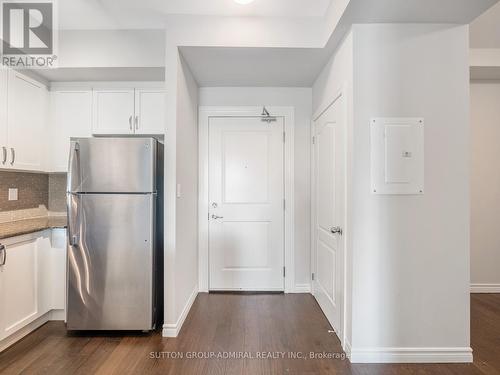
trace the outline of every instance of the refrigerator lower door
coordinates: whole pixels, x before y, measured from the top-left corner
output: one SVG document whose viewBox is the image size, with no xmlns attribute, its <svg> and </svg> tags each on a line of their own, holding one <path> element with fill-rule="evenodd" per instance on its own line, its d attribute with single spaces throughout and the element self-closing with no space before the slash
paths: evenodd
<svg viewBox="0 0 500 375">
<path fill-rule="evenodd" d="M 69 227 L 68 232 L 68 269 L 67 326 L 68 330 L 152 330 L 154 325 L 153 287 L 154 273 L 154 205 L 156 196 L 152 194 L 68 194 Z"/>
</svg>

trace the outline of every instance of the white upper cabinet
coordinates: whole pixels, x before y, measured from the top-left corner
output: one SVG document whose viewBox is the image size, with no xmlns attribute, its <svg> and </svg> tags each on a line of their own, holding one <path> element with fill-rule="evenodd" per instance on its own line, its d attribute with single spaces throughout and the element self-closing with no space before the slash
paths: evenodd
<svg viewBox="0 0 500 375">
<path fill-rule="evenodd" d="M 90 137 L 92 132 L 91 130 L 92 122 L 92 90 L 82 90 L 80 91 L 55 91 L 51 92 L 51 119 L 49 127 L 49 140 L 48 144 L 49 162 L 49 172 L 67 172 L 68 166 L 68 157 L 71 137 Z"/>
<path fill-rule="evenodd" d="M 8 80 L 7 143 L 8 150 L 7 167 L 15 169 L 39 171 L 44 169 L 46 160 L 45 143 L 47 132 L 46 126 L 47 122 L 48 93 L 44 85 L 15 71 L 10 71 Z"/>
<path fill-rule="evenodd" d="M 164 91 L 158 90 L 140 89 L 120 90 L 100 90 L 93 90 L 93 118 L 92 133 L 98 135 L 144 134 L 163 134 L 165 126 L 165 95 Z"/>
<path fill-rule="evenodd" d="M 5 168 L 7 164 L 8 149 L 7 140 L 7 106 L 8 84 L 8 70 L 0 66 L 0 168 Z"/>
<path fill-rule="evenodd" d="M 159 90 L 137 89 L 135 91 L 135 134 L 161 134 L 165 133 L 165 108 L 166 96 L 164 91 Z"/>
<path fill-rule="evenodd" d="M 94 90 L 93 95 L 93 103 L 94 107 L 93 120 L 93 134 L 133 134 L 134 130 L 134 89 L 130 90 Z"/>
</svg>

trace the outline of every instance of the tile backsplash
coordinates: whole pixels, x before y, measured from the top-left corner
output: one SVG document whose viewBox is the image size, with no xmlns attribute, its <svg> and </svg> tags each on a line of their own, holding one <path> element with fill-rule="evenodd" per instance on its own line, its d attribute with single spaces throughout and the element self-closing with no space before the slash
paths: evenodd
<svg viewBox="0 0 500 375">
<path fill-rule="evenodd" d="M 49 200 L 48 205 L 49 211 L 54 212 L 66 212 L 66 188 L 67 174 L 49 174 Z"/>
<path fill-rule="evenodd" d="M 44 206 L 48 209 L 49 197 L 49 178 L 48 174 L 31 173 L 7 171 L 0 171 L 0 212 L 36 208 L 40 206 Z M 14 201 L 8 201 L 8 192 L 9 188 L 18 188 L 18 200 Z"/>
<path fill-rule="evenodd" d="M 18 220 L 25 218 L 43 216 L 49 213 L 59 213 L 63 214 L 66 210 L 66 174 L 29 173 L 0 170 L 0 221 Z M 8 201 L 8 192 L 10 188 L 18 188 L 18 200 L 12 201 Z"/>
</svg>

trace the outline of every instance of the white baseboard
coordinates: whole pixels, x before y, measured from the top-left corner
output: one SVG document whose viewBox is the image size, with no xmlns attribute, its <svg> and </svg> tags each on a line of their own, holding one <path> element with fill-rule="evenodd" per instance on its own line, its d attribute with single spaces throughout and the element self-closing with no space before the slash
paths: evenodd
<svg viewBox="0 0 500 375">
<path fill-rule="evenodd" d="M 350 359 L 351 363 L 472 363 L 473 360 L 472 349 L 465 347 L 458 347 L 442 348 L 383 348 L 361 349 L 350 348 Z"/>
<path fill-rule="evenodd" d="M 295 289 L 293 293 L 311 293 L 311 285 L 309 284 L 296 284 L 295 287 Z"/>
<path fill-rule="evenodd" d="M 22 328 L 21 328 L 9 336 L 0 341 L 0 352 L 1 352 L 8 348 L 44 324 L 49 321 L 50 316 L 51 312 L 50 311 L 36 319 Z"/>
<path fill-rule="evenodd" d="M 64 309 L 55 309 L 57 310 L 52 310 L 49 312 L 50 314 L 49 320 L 52 321 L 66 321 L 66 313 Z"/>
<path fill-rule="evenodd" d="M 351 350 L 351 345 L 349 341 L 346 339 L 345 338 L 343 345 L 342 343 L 342 347 L 348 359 L 349 357 L 350 359 L 352 348 Z"/>
<path fill-rule="evenodd" d="M 500 284 L 471 284 L 471 288 L 470 292 L 473 293 L 500 293 Z"/>
<path fill-rule="evenodd" d="M 61 320 L 65 321 L 66 314 L 64 309 L 59 310 L 51 310 L 41 316 L 25 326 L 21 328 L 9 336 L 0 341 L 0 353 L 6 349 L 14 344 L 41 326 L 49 321 Z"/>
<path fill-rule="evenodd" d="M 176 323 L 166 323 L 163 325 L 162 336 L 165 337 L 177 337 L 192 306 L 198 294 L 198 290 L 197 285 L 194 290 L 193 290 L 184 307 L 181 314 L 178 319 Z"/>
</svg>

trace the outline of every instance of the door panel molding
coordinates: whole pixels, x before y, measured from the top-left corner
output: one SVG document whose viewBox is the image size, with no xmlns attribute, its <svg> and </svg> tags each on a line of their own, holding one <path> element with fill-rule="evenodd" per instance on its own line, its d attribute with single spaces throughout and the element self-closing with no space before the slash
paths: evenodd
<svg viewBox="0 0 500 375">
<path fill-rule="evenodd" d="M 209 223 L 208 219 L 209 211 L 209 181 L 208 177 L 209 149 L 209 122 L 211 117 L 261 117 L 262 107 L 250 106 L 237 107 L 201 106 L 199 110 L 199 229 L 199 292 L 209 292 Z M 295 293 L 295 277 L 294 244 L 293 230 L 294 224 L 294 107 L 277 107 L 268 107 L 269 112 L 274 116 L 283 118 L 285 138 L 284 151 L 284 180 L 285 210 L 284 221 L 285 225 L 284 236 L 284 252 L 285 276 L 284 289 L 285 293 Z"/>
</svg>

